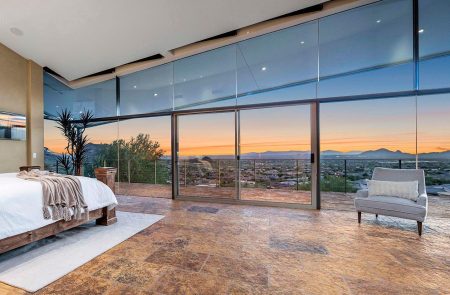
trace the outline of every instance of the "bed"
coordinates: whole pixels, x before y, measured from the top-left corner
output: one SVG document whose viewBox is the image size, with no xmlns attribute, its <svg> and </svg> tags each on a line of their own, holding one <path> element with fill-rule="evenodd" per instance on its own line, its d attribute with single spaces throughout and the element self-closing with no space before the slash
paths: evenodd
<svg viewBox="0 0 450 295">
<path fill-rule="evenodd" d="M 80 220 L 73 219 L 69 221 L 46 219 L 43 218 L 42 209 L 42 188 L 41 183 L 22 179 L 16 177 L 17 173 L 4 173 L 0 175 L 0 254 L 27 244 L 56 234 L 60 232 L 77 226 L 92 220 L 96 220 L 97 224 L 104 225 L 109 225 L 116 222 L 115 209 L 117 202 L 115 195 L 107 185 L 95 179 L 84 177 L 77 177 L 80 181 L 83 194 L 89 210 L 89 219 L 84 218 Z"/>
</svg>

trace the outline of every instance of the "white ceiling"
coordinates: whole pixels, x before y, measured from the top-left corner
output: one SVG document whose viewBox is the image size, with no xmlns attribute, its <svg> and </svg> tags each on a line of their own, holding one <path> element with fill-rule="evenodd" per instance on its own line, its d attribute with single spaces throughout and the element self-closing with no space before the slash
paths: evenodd
<svg viewBox="0 0 450 295">
<path fill-rule="evenodd" d="M 25 57 L 54 70 L 68 80 L 72 80 L 159 53 L 163 54 L 169 50 L 236 29 L 240 28 L 326 1 L 322 0 L 154 0 L 45 0 L 38 1 L 29 0 L 0 0 L 0 42 Z"/>
</svg>

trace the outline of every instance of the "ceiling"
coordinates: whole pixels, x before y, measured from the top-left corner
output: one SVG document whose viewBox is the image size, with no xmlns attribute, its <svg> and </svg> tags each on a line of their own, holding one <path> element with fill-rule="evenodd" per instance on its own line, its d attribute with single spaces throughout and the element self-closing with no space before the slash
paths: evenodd
<svg viewBox="0 0 450 295">
<path fill-rule="evenodd" d="M 201 40 L 327 1 L 327 0 L 215 0 L 78 0 L 43 0 L 39 1 L 27 0 L 1 0 L 0 5 L 0 42 L 21 55 L 57 72 L 69 81 L 160 53 L 164 55 L 170 50 Z"/>
</svg>

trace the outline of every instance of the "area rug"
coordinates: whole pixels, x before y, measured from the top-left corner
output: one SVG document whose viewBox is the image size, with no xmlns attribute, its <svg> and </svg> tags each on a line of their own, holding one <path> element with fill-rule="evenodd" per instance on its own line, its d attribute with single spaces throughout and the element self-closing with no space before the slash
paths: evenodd
<svg viewBox="0 0 450 295">
<path fill-rule="evenodd" d="M 0 282 L 32 292 L 36 291 L 55 281 L 108 250 L 142 230 L 162 219 L 164 216 L 159 215 L 121 212 L 117 212 L 118 223 L 108 226 L 96 226 L 95 222 L 84 225 L 61 233 L 56 236 L 48 238 L 0 255 Z"/>
</svg>

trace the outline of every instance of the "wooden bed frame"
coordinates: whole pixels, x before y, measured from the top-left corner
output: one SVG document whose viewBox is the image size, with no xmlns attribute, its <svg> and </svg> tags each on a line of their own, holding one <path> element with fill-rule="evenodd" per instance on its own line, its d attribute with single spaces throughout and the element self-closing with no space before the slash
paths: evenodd
<svg viewBox="0 0 450 295">
<path fill-rule="evenodd" d="M 59 233 L 86 223 L 95 219 L 97 224 L 107 226 L 117 222 L 115 208 L 109 210 L 105 207 L 100 209 L 89 211 L 89 220 L 81 219 L 83 220 L 75 220 L 67 221 L 61 220 L 43 227 L 30 231 L 0 240 L 0 254 L 28 244 Z M 85 216 L 84 212 L 81 217 Z"/>
</svg>

